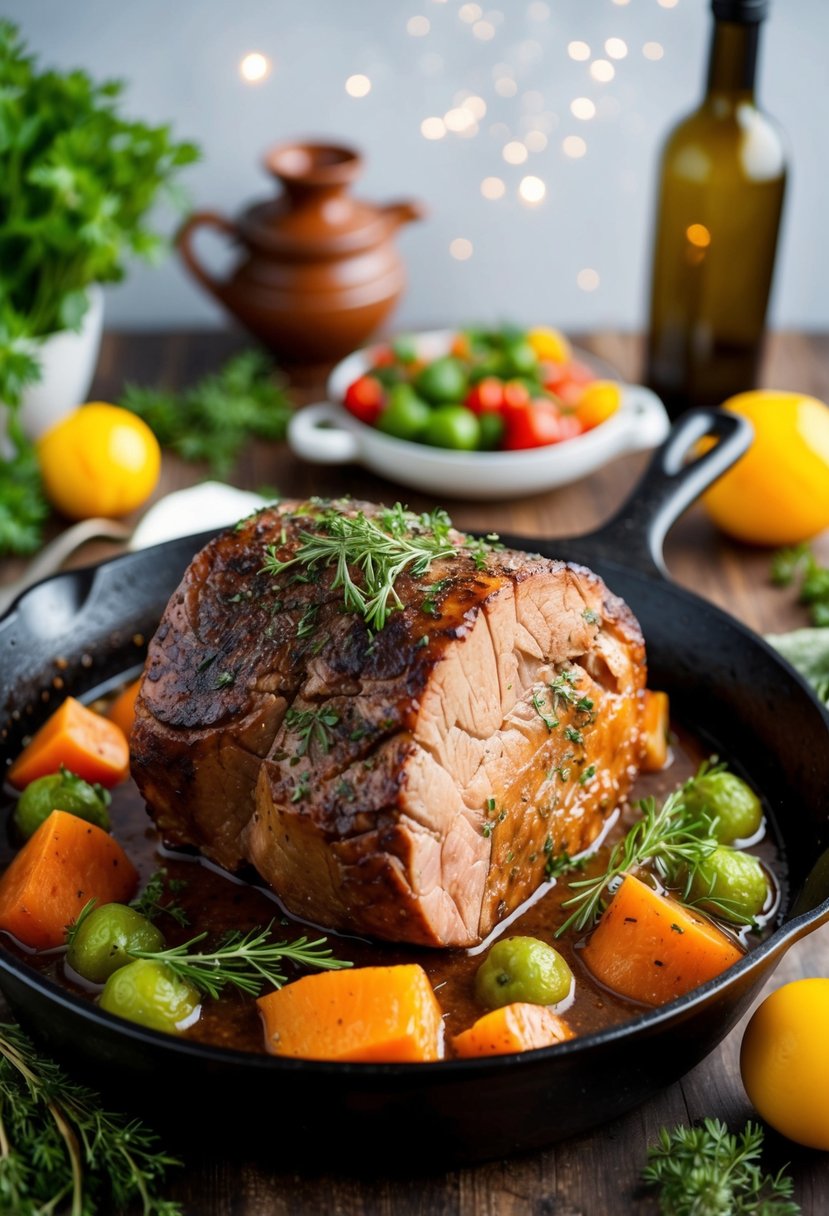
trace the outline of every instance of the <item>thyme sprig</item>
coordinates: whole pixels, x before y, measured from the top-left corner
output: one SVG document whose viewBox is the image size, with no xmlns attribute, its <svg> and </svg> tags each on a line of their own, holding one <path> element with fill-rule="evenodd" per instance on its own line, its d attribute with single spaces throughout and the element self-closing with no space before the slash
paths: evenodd
<svg viewBox="0 0 829 1216">
<path fill-rule="evenodd" d="M 685 905 L 694 906 L 690 892 L 699 869 L 720 845 L 715 833 L 716 819 L 706 814 L 689 810 L 685 798 L 694 781 L 713 769 L 707 761 L 695 776 L 668 797 L 660 806 L 652 797 L 638 802 L 643 815 L 612 849 L 606 869 L 599 875 L 568 884 L 574 894 L 562 903 L 562 907 L 574 909 L 557 932 L 557 937 L 570 930 L 582 931 L 593 925 L 606 906 L 605 892 L 614 889 L 623 875 L 647 864 L 670 886 L 678 888 L 674 893 Z M 735 902 L 705 895 L 706 908 L 726 912 L 733 922 L 751 925 L 753 920 L 742 915 Z"/>
<path fill-rule="evenodd" d="M 174 896 L 187 888 L 187 880 L 170 878 L 166 867 L 160 867 L 154 871 L 148 880 L 141 895 L 131 902 L 131 906 L 153 922 L 161 915 L 168 915 L 183 928 L 189 925 L 189 918 L 183 906 L 176 899 L 166 899 L 167 894 Z M 80 921 L 80 917 L 73 927 L 75 930 Z"/>
<path fill-rule="evenodd" d="M 162 1199 L 158 1192 L 168 1169 L 181 1163 L 161 1150 L 155 1133 L 138 1120 L 104 1110 L 99 1094 L 71 1080 L 55 1062 L 38 1052 L 27 1036 L 15 1025 L 0 1023 L 0 1212 L 9 1216 L 49 1216 L 62 1211 L 81 1216 L 119 1211 L 131 1204 L 145 1216 L 180 1216 L 179 1204 Z"/>
<path fill-rule="evenodd" d="M 327 754 L 333 741 L 333 729 L 340 721 L 340 715 L 329 707 L 323 706 L 316 709 L 307 709 L 299 710 L 292 707 L 285 713 L 285 726 L 296 733 L 299 740 L 296 750 L 297 756 L 304 756 L 315 742 L 320 753 Z"/>
<path fill-rule="evenodd" d="M 782 1168 L 776 1175 L 764 1173 L 759 1165 L 763 1143 L 763 1131 L 759 1125 L 748 1122 L 740 1135 L 730 1134 L 725 1124 L 717 1119 L 705 1119 L 701 1126 L 690 1128 L 679 1124 L 670 1132 L 664 1127 L 660 1130 L 658 1142 L 648 1148 L 648 1163 L 642 1173 L 643 1184 L 649 1188 L 659 1188 L 660 1211 L 667 1216 L 721 1216 L 724 1212 L 737 1216 L 798 1216 L 801 1207 L 792 1200 L 793 1184 Z"/>
<path fill-rule="evenodd" d="M 278 989 L 288 981 L 280 963 L 287 960 L 300 966 L 326 970 L 333 970 L 351 967 L 351 962 L 333 957 L 325 936 L 311 941 L 304 935 L 291 942 L 270 940 L 272 921 L 267 927 L 253 929 L 246 933 L 236 932 L 227 935 L 216 949 L 200 952 L 191 949 L 208 937 L 206 932 L 200 933 L 181 945 L 158 951 L 130 951 L 132 957 L 151 959 L 165 963 L 180 979 L 191 983 L 203 994 L 216 999 L 228 985 L 256 997 L 267 983 Z"/>
<path fill-rule="evenodd" d="M 451 539 L 451 521 L 443 510 L 417 516 L 398 504 L 373 518 L 362 513 L 346 514 L 332 508 L 323 510 L 317 519 L 315 531 L 304 530 L 300 533 L 298 549 L 290 559 L 280 560 L 276 544 L 267 546 L 262 572 L 277 575 L 298 563 L 312 570 L 320 566 L 336 569 L 332 589 L 342 589 L 345 608 L 362 616 L 371 631 L 381 631 L 392 612 L 404 608 L 395 588 L 396 579 L 406 570 L 414 577 L 425 575 L 434 560 L 458 555 L 459 548 Z"/>
</svg>

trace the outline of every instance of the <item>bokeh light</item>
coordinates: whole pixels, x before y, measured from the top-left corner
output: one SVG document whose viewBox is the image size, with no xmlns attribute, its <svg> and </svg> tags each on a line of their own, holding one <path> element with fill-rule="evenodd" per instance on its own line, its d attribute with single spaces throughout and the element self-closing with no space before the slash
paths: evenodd
<svg viewBox="0 0 829 1216">
<path fill-rule="evenodd" d="M 568 54 L 571 59 L 578 61 L 584 61 L 590 58 L 591 51 L 589 46 L 585 41 L 575 40 L 568 43 Z"/>
<path fill-rule="evenodd" d="M 481 183 L 480 190 L 483 197 L 489 200 L 496 200 L 503 197 L 507 187 L 501 178 L 494 176 L 487 176 Z"/>
<path fill-rule="evenodd" d="M 482 41 L 488 41 L 495 37 L 496 32 L 496 28 L 494 24 L 487 20 L 476 21 L 472 28 L 473 36 Z"/>
<path fill-rule="evenodd" d="M 590 66 L 590 74 L 593 79 L 601 83 L 606 83 L 612 80 L 615 75 L 615 69 L 609 61 L 604 59 L 596 59 Z"/>
<path fill-rule="evenodd" d="M 606 40 L 604 45 L 607 55 L 612 59 L 620 60 L 626 57 L 628 53 L 628 48 L 626 43 L 623 39 L 616 37 L 611 37 Z"/>
<path fill-rule="evenodd" d="M 472 24 L 477 21 L 482 17 L 482 8 L 476 3 L 466 3 L 461 6 L 458 14 L 461 20 L 467 23 Z"/>
<path fill-rule="evenodd" d="M 577 284 L 580 289 L 586 292 L 592 292 L 598 288 L 600 281 L 599 275 L 595 269 L 589 268 L 584 268 L 577 273 L 576 280 Z"/>
<path fill-rule="evenodd" d="M 361 98 L 367 96 L 371 90 L 371 82 L 368 76 L 361 74 L 355 74 L 348 77 L 345 83 L 345 89 L 349 96 L 356 98 Z"/>
<path fill-rule="evenodd" d="M 496 92 L 499 96 L 507 98 L 515 96 L 518 91 L 518 86 L 515 80 L 510 77 L 504 76 L 497 79 L 494 86 Z"/>
<path fill-rule="evenodd" d="M 507 143 L 503 149 L 502 153 L 504 160 L 510 164 L 517 165 L 524 163 L 527 160 L 528 152 L 527 148 L 523 142 L 514 140 Z"/>
<path fill-rule="evenodd" d="M 518 190 L 520 196 L 523 201 L 531 205 L 539 204 L 544 198 L 546 194 L 546 186 L 542 179 L 533 175 L 528 175 L 521 179 Z"/>
<path fill-rule="evenodd" d="M 239 65 L 239 71 L 242 78 L 249 83 L 258 83 L 264 80 L 271 74 L 271 62 L 268 57 L 259 52 L 250 52 L 243 57 Z"/>
<path fill-rule="evenodd" d="M 660 43 L 655 41 L 648 41 L 643 45 L 642 52 L 644 57 L 652 61 L 657 61 L 662 59 L 664 54 L 664 49 Z"/>
<path fill-rule="evenodd" d="M 446 127 L 443 119 L 437 116 L 426 117 L 422 122 L 420 126 L 421 134 L 428 140 L 437 140 L 443 138 L 446 133 Z"/>
<path fill-rule="evenodd" d="M 711 236 L 710 232 L 706 226 L 700 223 L 693 223 L 686 228 L 686 236 L 690 244 L 700 249 L 707 248 L 711 242 Z"/>
<path fill-rule="evenodd" d="M 415 15 L 408 19 L 406 26 L 406 30 L 409 35 L 415 37 L 421 37 L 426 36 L 430 32 L 431 26 L 429 18 L 424 15 Z"/>
<path fill-rule="evenodd" d="M 471 241 L 466 238 L 458 237 L 451 241 L 449 247 L 449 252 L 452 258 L 461 261 L 468 260 L 473 254 L 473 246 Z"/>
<path fill-rule="evenodd" d="M 570 135 L 565 137 L 562 143 L 562 149 L 565 155 L 570 158 L 577 159 L 583 157 L 587 151 L 587 146 L 585 141 L 581 137 L 574 135 Z"/>
<path fill-rule="evenodd" d="M 574 99 L 570 104 L 570 110 L 574 117 L 584 121 L 592 119 L 596 113 L 596 105 L 590 98 L 584 97 L 579 97 Z"/>
<path fill-rule="evenodd" d="M 534 129 L 527 132 L 523 141 L 528 150 L 535 153 L 544 151 L 548 143 L 548 136 L 541 130 Z"/>
</svg>

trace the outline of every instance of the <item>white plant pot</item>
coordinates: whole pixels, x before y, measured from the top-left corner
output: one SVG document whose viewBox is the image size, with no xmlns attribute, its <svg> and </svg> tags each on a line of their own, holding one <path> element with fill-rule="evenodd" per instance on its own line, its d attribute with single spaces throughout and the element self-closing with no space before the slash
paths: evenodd
<svg viewBox="0 0 829 1216">
<path fill-rule="evenodd" d="M 97 363 L 103 325 L 104 297 L 102 287 L 93 284 L 88 290 L 89 305 L 83 319 L 80 331 L 60 331 L 31 343 L 31 350 L 41 364 L 41 378 L 23 392 L 21 419 L 24 431 L 29 439 L 36 440 L 58 422 L 86 401 Z"/>
</svg>

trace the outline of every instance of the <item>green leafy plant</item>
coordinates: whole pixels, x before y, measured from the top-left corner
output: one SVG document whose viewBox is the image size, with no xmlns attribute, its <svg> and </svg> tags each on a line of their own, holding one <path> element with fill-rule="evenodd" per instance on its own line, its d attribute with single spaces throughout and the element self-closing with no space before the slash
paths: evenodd
<svg viewBox="0 0 829 1216">
<path fill-rule="evenodd" d="M 664 1127 L 660 1130 L 658 1142 L 648 1148 L 648 1163 L 642 1173 L 643 1184 L 648 1188 L 658 1188 L 659 1207 L 663 1216 L 798 1216 L 801 1208 L 792 1200 L 793 1182 L 782 1170 L 775 1175 L 763 1173 L 760 1163 L 764 1131 L 750 1121 L 739 1135 L 731 1134 L 725 1124 L 717 1119 L 705 1119 L 701 1126 L 691 1128 L 680 1125 L 669 1131 Z"/>
<path fill-rule="evenodd" d="M 84 71 L 41 70 L 12 22 L 0 20 L 0 400 L 10 416 L 7 430 L 18 457 L 0 466 L 0 552 L 29 553 L 38 546 L 46 512 L 35 457 L 15 419 L 25 387 L 39 378 L 37 340 L 61 330 L 79 328 L 87 306 L 87 290 L 92 284 L 121 280 L 129 258 L 157 259 L 165 244 L 150 222 L 150 211 L 162 192 L 178 200 L 172 182 L 180 169 L 198 158 L 195 144 L 173 141 L 169 128 L 125 119 L 117 112 L 124 85 L 114 81 L 97 84 Z"/>
<path fill-rule="evenodd" d="M 779 586 L 790 586 L 799 581 L 798 601 L 809 608 L 812 625 L 819 627 L 829 626 L 829 567 L 822 566 L 817 560 L 808 544 L 804 544 L 779 550 L 772 559 L 771 572 L 772 582 Z"/>
<path fill-rule="evenodd" d="M 219 372 L 206 376 L 184 392 L 127 385 L 119 404 L 138 415 L 150 426 L 161 444 L 189 461 L 205 461 L 214 476 L 227 476 L 243 445 L 252 436 L 273 440 L 282 440 L 292 411 L 281 380 L 274 376 L 272 362 L 261 351 L 249 350 L 231 358 Z"/>
<path fill-rule="evenodd" d="M 14 1024 L 4 1023 L 0 1025 L 0 1213 L 4 1216 L 45 1216 L 67 1212 L 74 1216 L 102 1216 L 129 1208 L 146 1216 L 179 1216 L 179 1205 L 163 1199 L 158 1193 L 169 1167 L 181 1164 L 162 1150 L 155 1134 L 139 1121 L 103 1109 L 100 1095 L 70 1079 L 55 1062 L 38 1052 L 25 1034 Z"/>
</svg>

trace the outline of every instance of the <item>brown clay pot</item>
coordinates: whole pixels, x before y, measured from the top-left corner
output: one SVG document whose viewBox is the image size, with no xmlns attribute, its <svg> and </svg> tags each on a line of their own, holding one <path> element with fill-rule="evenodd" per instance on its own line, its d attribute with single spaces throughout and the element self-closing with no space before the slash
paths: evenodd
<svg viewBox="0 0 829 1216">
<path fill-rule="evenodd" d="M 184 223 L 176 238 L 181 257 L 192 274 L 235 318 L 285 362 L 335 361 L 364 342 L 389 314 L 403 291 L 406 272 L 392 240 L 400 225 L 422 217 L 421 205 L 407 200 L 378 206 L 355 199 L 347 192 L 363 167 L 360 155 L 349 147 L 310 143 L 281 145 L 266 155 L 265 167 L 283 186 L 278 197 L 251 205 L 234 221 L 212 211 L 197 211 Z M 242 257 L 229 278 L 222 280 L 211 274 L 198 259 L 193 246 L 194 232 L 207 225 L 227 235 L 241 249 Z"/>
</svg>

